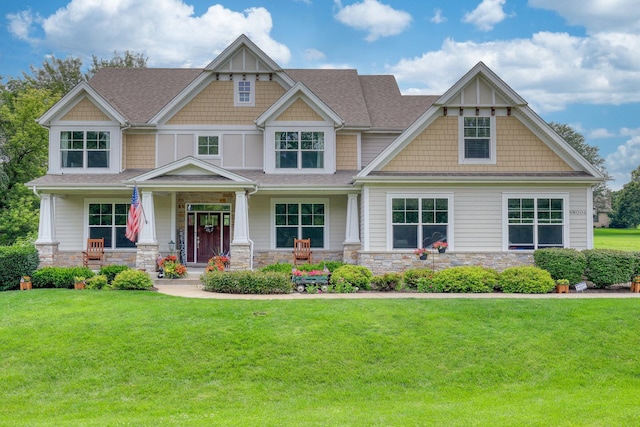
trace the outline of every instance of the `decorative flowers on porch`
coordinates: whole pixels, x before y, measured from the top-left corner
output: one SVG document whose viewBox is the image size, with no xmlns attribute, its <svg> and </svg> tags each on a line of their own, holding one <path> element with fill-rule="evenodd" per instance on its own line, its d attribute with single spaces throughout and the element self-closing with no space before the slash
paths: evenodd
<svg viewBox="0 0 640 427">
<path fill-rule="evenodd" d="M 418 248 L 414 250 L 414 254 L 419 258 L 423 260 L 426 259 L 429 253 L 429 249 L 425 248 Z"/>
<path fill-rule="evenodd" d="M 187 267 L 177 261 L 177 255 L 169 255 L 160 261 L 159 265 L 162 270 L 164 277 L 169 278 L 177 278 L 182 277 L 187 275 Z"/>
<path fill-rule="evenodd" d="M 207 262 L 206 272 L 217 271 L 223 271 L 229 266 L 230 258 L 229 256 L 221 254 L 213 257 Z"/>
</svg>

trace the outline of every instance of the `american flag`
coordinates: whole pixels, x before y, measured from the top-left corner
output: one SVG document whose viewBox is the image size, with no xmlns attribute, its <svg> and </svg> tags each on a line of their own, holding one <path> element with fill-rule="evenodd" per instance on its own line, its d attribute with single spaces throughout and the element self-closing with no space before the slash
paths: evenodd
<svg viewBox="0 0 640 427">
<path fill-rule="evenodd" d="M 131 202 L 126 224 L 126 230 L 125 237 L 131 241 L 135 243 L 141 225 L 142 213 L 141 211 L 142 209 L 140 202 L 137 186 L 134 186 Z"/>
</svg>

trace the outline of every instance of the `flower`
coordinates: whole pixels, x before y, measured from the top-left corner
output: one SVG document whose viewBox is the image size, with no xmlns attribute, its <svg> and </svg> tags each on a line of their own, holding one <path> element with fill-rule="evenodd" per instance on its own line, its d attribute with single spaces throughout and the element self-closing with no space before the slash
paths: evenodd
<svg viewBox="0 0 640 427">
<path fill-rule="evenodd" d="M 213 257 L 209 260 L 206 268 L 206 272 L 217 271 L 224 271 L 225 268 L 228 267 L 230 261 L 230 257 L 221 254 Z"/>
<path fill-rule="evenodd" d="M 426 255 L 429 253 L 429 249 L 425 248 L 418 248 L 414 250 L 414 254 L 418 256 Z"/>
<path fill-rule="evenodd" d="M 320 270 L 302 271 L 295 268 L 293 268 L 292 271 L 292 275 L 297 277 L 316 276 L 324 276 L 329 274 L 328 270 L 326 271 Z"/>
<path fill-rule="evenodd" d="M 437 241 L 432 245 L 434 249 L 444 249 L 448 247 L 448 243 L 443 241 Z"/>
<path fill-rule="evenodd" d="M 177 256 L 173 255 L 169 255 L 161 260 L 158 264 L 162 268 L 165 277 L 170 278 L 176 278 L 185 276 L 187 273 L 187 267 L 177 261 Z"/>
</svg>

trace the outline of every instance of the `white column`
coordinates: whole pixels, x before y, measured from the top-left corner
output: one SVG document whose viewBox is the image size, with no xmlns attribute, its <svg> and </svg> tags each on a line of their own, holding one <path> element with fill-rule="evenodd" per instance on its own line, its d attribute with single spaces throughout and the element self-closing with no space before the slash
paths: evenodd
<svg viewBox="0 0 640 427">
<path fill-rule="evenodd" d="M 155 223 L 153 192 L 142 192 L 142 200 L 143 216 L 141 224 L 141 229 L 139 233 L 138 244 L 157 244 L 156 236 Z"/>
<path fill-rule="evenodd" d="M 232 243 L 249 243 L 248 216 L 248 208 L 247 199 L 245 191 L 235 191 L 235 206 L 234 229 L 234 238 Z"/>
<path fill-rule="evenodd" d="M 348 194 L 347 216 L 346 221 L 345 243 L 360 243 L 359 228 L 358 200 L 358 194 Z"/>
<path fill-rule="evenodd" d="M 40 210 L 39 221 L 38 238 L 35 243 L 39 244 L 54 243 L 56 242 L 55 227 L 54 197 L 50 194 L 40 194 Z"/>
</svg>

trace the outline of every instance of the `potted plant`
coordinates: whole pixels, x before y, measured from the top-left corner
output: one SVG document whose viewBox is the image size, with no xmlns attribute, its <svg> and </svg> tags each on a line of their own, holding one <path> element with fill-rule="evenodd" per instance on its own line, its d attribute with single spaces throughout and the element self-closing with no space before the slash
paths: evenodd
<svg viewBox="0 0 640 427">
<path fill-rule="evenodd" d="M 447 248 L 448 248 L 448 243 L 443 241 L 437 241 L 432 245 L 434 249 L 437 249 L 439 253 L 445 253 Z"/>
<path fill-rule="evenodd" d="M 177 260 L 177 255 L 170 255 L 166 257 L 159 263 L 161 270 L 158 275 L 158 277 L 163 277 L 167 278 L 172 279 L 183 277 L 187 275 L 187 268 Z"/>
<path fill-rule="evenodd" d="M 426 260 L 427 258 L 429 253 L 429 249 L 425 248 L 416 248 L 418 249 L 414 250 L 414 254 L 421 260 Z"/>
<path fill-rule="evenodd" d="M 569 280 L 567 279 L 560 279 L 556 280 L 556 293 L 569 293 Z"/>
<path fill-rule="evenodd" d="M 26 275 L 24 276 L 22 276 L 20 280 L 20 290 L 27 290 L 32 289 L 32 286 L 31 277 Z"/>
<path fill-rule="evenodd" d="M 74 278 L 74 289 L 79 290 L 85 289 L 85 283 L 86 277 L 76 276 Z"/>
<path fill-rule="evenodd" d="M 631 292 L 638 293 L 640 293 L 640 275 L 634 277 L 632 283 L 631 288 Z"/>
</svg>

